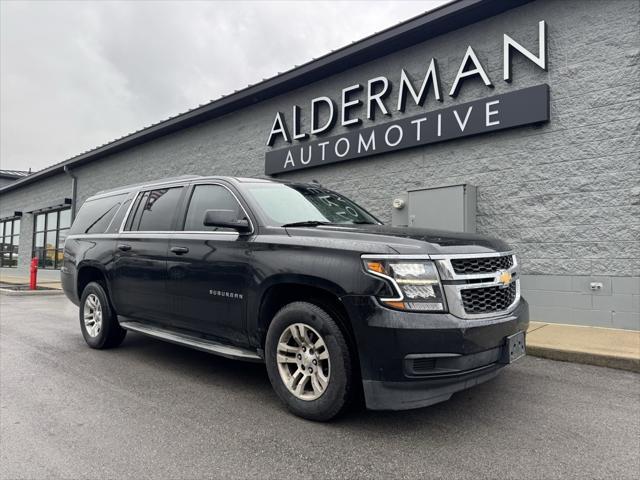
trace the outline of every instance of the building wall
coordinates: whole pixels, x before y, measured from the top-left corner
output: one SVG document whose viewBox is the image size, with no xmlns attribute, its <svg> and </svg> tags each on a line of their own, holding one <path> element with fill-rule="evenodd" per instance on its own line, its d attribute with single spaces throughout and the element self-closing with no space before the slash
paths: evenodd
<svg viewBox="0 0 640 480">
<path fill-rule="evenodd" d="M 281 175 L 280 179 L 315 180 L 356 200 L 385 221 L 391 222 L 391 199 L 408 189 L 467 182 L 478 187 L 477 222 L 478 232 L 502 238 L 514 246 L 523 264 L 523 291 L 530 301 L 534 320 L 640 329 L 640 162 L 640 84 L 638 80 L 640 53 L 640 3 L 636 1 L 586 2 L 579 0 L 540 0 L 412 47 L 284 95 L 78 168 L 78 190 L 80 203 L 96 191 L 131 183 L 182 174 L 264 176 L 265 143 L 276 111 L 289 112 L 296 103 L 308 114 L 310 99 L 326 94 L 339 102 L 341 88 L 385 74 L 395 86 L 402 67 L 416 80 L 423 77 L 431 57 L 437 57 L 444 98 L 442 105 L 429 97 L 424 107 L 407 107 L 406 116 L 543 83 L 550 84 L 551 122 L 542 126 L 529 126 Z M 53 198 L 70 197 L 71 179 L 63 174 L 2 195 L 0 218 L 15 210 L 28 211 Z M 543 71 L 519 55 L 514 56 L 512 84 L 502 82 L 502 33 L 507 33 L 528 49 L 536 51 L 539 20 L 547 21 L 548 71 Z M 447 94 L 468 44 L 473 47 L 495 85 L 492 91 L 476 79 L 464 82 L 459 96 L 453 100 Z M 20 254 L 22 268 L 26 268 L 31 249 L 33 221 L 23 220 Z M 593 281 L 603 282 L 603 289 L 593 293 L 588 285 Z M 330 135 L 347 131 L 337 126 Z M 390 121 L 378 114 L 377 122 Z M 402 115 L 393 110 L 393 119 Z M 274 148 L 286 146 L 280 141 Z"/>
</svg>

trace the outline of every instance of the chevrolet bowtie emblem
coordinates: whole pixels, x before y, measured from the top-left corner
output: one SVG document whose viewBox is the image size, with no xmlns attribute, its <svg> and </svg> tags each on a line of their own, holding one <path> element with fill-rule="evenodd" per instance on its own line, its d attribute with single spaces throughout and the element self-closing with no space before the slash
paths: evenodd
<svg viewBox="0 0 640 480">
<path fill-rule="evenodd" d="M 504 286 L 509 285 L 507 284 L 511 283 L 512 277 L 511 273 L 503 270 L 499 272 L 498 281 L 500 283 Z"/>
</svg>

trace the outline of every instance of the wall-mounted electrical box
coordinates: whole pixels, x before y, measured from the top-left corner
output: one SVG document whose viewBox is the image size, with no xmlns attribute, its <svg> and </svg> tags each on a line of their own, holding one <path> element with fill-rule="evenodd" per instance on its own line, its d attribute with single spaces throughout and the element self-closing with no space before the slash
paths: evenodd
<svg viewBox="0 0 640 480">
<path fill-rule="evenodd" d="M 408 208 L 407 204 L 408 200 L 408 193 L 403 193 L 398 195 L 394 196 L 392 203 L 392 226 L 408 226 Z"/>
<path fill-rule="evenodd" d="M 468 184 L 461 184 L 431 188 L 410 190 L 406 193 L 393 197 L 392 224 L 396 226 L 403 226 L 438 229 L 462 232 L 476 233 L 476 187 Z"/>
</svg>

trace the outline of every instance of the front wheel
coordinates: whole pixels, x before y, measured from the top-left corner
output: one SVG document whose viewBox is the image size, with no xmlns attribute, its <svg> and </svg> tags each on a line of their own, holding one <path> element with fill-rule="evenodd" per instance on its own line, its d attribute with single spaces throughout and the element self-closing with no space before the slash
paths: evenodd
<svg viewBox="0 0 640 480">
<path fill-rule="evenodd" d="M 96 282 L 91 282 L 84 289 L 81 297 L 79 313 L 81 330 L 84 338 L 86 342 L 91 348 L 100 349 L 115 347 L 121 344 L 126 335 L 126 331 L 119 325 L 116 314 L 112 309 L 109 303 L 106 292 L 102 285 Z"/>
<path fill-rule="evenodd" d="M 268 329 L 265 347 L 266 366 L 271 383 L 277 395 L 294 414 L 311 420 L 322 421 L 330 420 L 342 412 L 349 403 L 353 395 L 354 386 L 352 357 L 347 340 L 334 318 L 328 313 L 317 305 L 305 302 L 294 302 L 284 307 L 277 313 Z"/>
</svg>

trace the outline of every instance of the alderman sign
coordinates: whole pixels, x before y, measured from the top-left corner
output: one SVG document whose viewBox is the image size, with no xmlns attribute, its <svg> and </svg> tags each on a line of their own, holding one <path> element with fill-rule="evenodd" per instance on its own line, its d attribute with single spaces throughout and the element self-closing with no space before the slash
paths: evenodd
<svg viewBox="0 0 640 480">
<path fill-rule="evenodd" d="M 549 121 L 549 88 L 547 83 L 495 96 L 429 112 L 323 139 L 267 152 L 265 158 L 265 173 L 270 175 L 344 161 L 423 145 L 525 125 Z"/>
<path fill-rule="evenodd" d="M 265 155 L 265 173 L 269 175 L 329 164 L 508 128 L 549 121 L 549 87 L 544 84 L 446 108 L 432 110 L 418 115 L 361 129 L 365 121 L 374 122 L 377 115 L 392 116 L 392 109 L 403 114 L 410 103 L 423 107 L 427 101 L 443 103 L 444 84 L 441 79 L 436 58 L 431 58 L 421 83 L 412 78 L 403 67 L 394 86 L 387 76 L 379 76 L 343 88 L 338 102 L 327 96 L 320 96 L 312 99 L 307 109 L 303 110 L 299 105 L 293 105 L 289 115 L 277 111 L 267 138 L 267 147 L 274 147 L 278 141 L 285 141 L 289 147 L 267 151 Z M 542 20 L 537 24 L 538 36 L 537 48 L 528 49 L 505 32 L 502 36 L 502 81 L 512 83 L 512 58 L 514 54 L 523 57 L 543 71 L 547 70 L 546 22 Z M 448 93 L 451 98 L 457 97 L 464 83 L 470 79 L 481 80 L 487 88 L 493 88 L 495 84 L 469 44 Z M 341 127 L 353 128 L 352 132 L 330 137 L 325 137 L 337 124 Z"/>
</svg>

